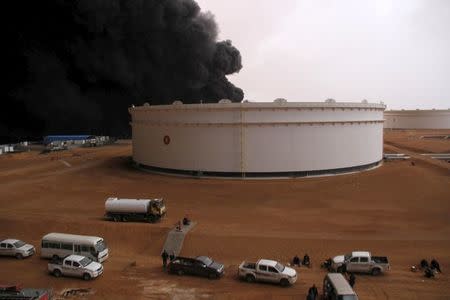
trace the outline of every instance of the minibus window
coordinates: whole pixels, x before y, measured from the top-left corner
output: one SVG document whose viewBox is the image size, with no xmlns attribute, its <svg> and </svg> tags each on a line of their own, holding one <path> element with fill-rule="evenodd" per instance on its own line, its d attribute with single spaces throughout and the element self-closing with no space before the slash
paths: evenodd
<svg viewBox="0 0 450 300">
<path fill-rule="evenodd" d="M 106 249 L 106 244 L 103 240 L 99 240 L 101 241 L 98 241 L 95 247 L 95 249 L 98 251 L 96 252 L 101 252 Z"/>
<path fill-rule="evenodd" d="M 61 248 L 59 243 L 49 243 L 49 246 L 50 248 L 59 249 Z"/>
<path fill-rule="evenodd" d="M 62 243 L 61 245 L 61 249 L 69 250 L 73 250 L 73 246 L 72 244 Z"/>
</svg>

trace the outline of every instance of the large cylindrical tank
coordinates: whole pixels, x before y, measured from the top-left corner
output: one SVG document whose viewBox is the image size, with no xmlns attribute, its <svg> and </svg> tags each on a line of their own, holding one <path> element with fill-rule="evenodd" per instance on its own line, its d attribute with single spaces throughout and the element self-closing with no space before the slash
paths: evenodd
<svg viewBox="0 0 450 300">
<path fill-rule="evenodd" d="M 420 110 L 389 110 L 384 112 L 384 116 L 385 120 L 384 127 L 390 129 L 450 129 L 450 109 L 446 110 Z"/>
<path fill-rule="evenodd" d="M 149 211 L 149 207 L 152 200 L 148 200 L 140 199 L 142 200 L 129 199 L 108 198 L 105 203 L 105 209 L 107 213 L 146 213 Z"/>
<path fill-rule="evenodd" d="M 284 101 L 277 101 L 273 103 L 228 103 L 224 102 L 215 104 L 182 104 L 178 102 L 172 105 L 142 106 L 129 108 L 132 119 L 133 147 L 133 159 L 141 167 L 160 172 L 171 172 L 191 175 L 245 177 L 305 176 L 342 173 L 374 167 L 382 160 L 383 142 L 383 112 L 385 108 L 384 104 L 362 103 L 340 103 L 332 101 L 325 102 L 291 103 Z"/>
</svg>

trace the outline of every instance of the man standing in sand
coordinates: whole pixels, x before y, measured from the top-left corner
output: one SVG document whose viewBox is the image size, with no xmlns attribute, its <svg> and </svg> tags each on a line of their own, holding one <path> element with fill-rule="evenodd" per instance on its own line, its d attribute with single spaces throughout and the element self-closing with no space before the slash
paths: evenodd
<svg viewBox="0 0 450 300">
<path fill-rule="evenodd" d="M 163 268 L 166 269 L 167 264 L 168 254 L 165 249 L 164 249 L 162 254 L 161 255 L 163 263 Z"/>
</svg>

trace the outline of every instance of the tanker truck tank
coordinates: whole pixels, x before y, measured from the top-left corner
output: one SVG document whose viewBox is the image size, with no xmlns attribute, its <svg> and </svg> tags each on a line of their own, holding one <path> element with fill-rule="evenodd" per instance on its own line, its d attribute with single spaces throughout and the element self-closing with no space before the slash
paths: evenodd
<svg viewBox="0 0 450 300">
<path fill-rule="evenodd" d="M 152 223 L 158 221 L 166 214 L 166 210 L 163 198 L 155 199 L 120 199 L 115 197 L 111 197 L 106 200 L 105 204 L 106 218 L 117 222 L 122 221 L 122 222 L 131 221 L 147 221 Z"/>
</svg>

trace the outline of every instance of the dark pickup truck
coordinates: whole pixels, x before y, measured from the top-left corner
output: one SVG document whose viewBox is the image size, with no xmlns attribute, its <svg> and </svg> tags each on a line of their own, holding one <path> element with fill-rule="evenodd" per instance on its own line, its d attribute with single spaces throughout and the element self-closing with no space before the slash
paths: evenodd
<svg viewBox="0 0 450 300">
<path fill-rule="evenodd" d="M 23 288 L 19 285 L 15 284 L 16 285 L 6 284 L 0 284 L 0 300 L 50 300 L 52 297 L 52 291 L 48 289 Z"/>
</svg>

